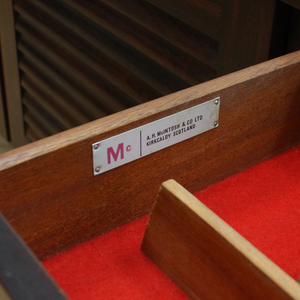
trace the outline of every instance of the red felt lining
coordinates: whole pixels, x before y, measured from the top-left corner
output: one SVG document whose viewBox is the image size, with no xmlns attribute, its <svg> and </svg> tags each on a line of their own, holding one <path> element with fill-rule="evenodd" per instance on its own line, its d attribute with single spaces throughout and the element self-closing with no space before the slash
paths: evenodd
<svg viewBox="0 0 300 300">
<path fill-rule="evenodd" d="M 300 228 L 300 147 L 297 147 L 227 179 L 217 184 L 195 194 L 196 197 L 210 208 L 219 216 L 236 230 L 286 272 L 295 279 L 300 275 L 300 236 L 297 229 Z"/>
<path fill-rule="evenodd" d="M 91 300 L 106 299 L 183 299 L 188 299 L 139 249 L 149 216 L 147 215 L 106 234 L 75 247 L 61 254 L 44 261 L 44 265 L 49 272 L 61 287 L 72 300 L 80 300 L 87 299 Z"/>
<path fill-rule="evenodd" d="M 300 146 L 266 161 L 195 194 L 195 196 L 205 204 L 296 280 L 300 273 L 300 236 L 297 231 L 300 225 Z M 45 267 L 72 300 L 95 299 L 188 299 L 159 269 L 143 255 L 139 249 L 148 218 L 147 216 L 78 246 L 43 262 Z"/>
</svg>

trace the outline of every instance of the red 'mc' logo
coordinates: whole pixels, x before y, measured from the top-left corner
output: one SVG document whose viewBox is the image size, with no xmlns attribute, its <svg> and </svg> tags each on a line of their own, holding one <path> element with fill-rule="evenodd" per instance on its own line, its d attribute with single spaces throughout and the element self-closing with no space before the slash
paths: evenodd
<svg viewBox="0 0 300 300">
<path fill-rule="evenodd" d="M 116 163 L 117 160 L 119 155 L 119 153 L 121 157 L 119 158 L 124 159 L 124 144 L 122 143 L 121 142 L 118 146 L 116 153 L 112 147 L 107 148 L 107 154 L 108 164 L 111 164 L 111 157 L 113 158 Z"/>
</svg>

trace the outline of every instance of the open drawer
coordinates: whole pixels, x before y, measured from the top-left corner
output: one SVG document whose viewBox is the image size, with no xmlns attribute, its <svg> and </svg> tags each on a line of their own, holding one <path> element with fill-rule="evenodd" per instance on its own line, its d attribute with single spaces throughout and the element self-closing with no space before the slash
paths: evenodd
<svg viewBox="0 0 300 300">
<path fill-rule="evenodd" d="M 219 78 L 115 114 L 11 151 L 0 156 L 0 183 L 1 189 L 0 210 L 37 256 L 41 259 L 48 257 L 135 219 L 150 211 L 158 188 L 163 181 L 173 178 L 182 184 L 191 192 L 195 192 L 290 148 L 300 143 L 300 52 L 296 52 Z M 94 176 L 95 169 L 93 163 L 93 145 L 113 137 L 207 102 L 214 99 L 220 99 L 218 127 L 103 173 Z"/>
</svg>

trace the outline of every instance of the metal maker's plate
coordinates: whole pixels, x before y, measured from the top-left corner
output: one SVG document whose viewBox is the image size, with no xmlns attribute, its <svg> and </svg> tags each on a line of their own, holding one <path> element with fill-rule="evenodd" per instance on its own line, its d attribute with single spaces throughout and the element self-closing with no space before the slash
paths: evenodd
<svg viewBox="0 0 300 300">
<path fill-rule="evenodd" d="M 134 129 L 93 144 L 92 146 L 93 156 L 93 171 L 95 176 L 155 152 L 195 136 L 218 126 L 220 102 L 220 98 L 216 98 L 206 102 L 153 122 L 147 124 Z"/>
</svg>

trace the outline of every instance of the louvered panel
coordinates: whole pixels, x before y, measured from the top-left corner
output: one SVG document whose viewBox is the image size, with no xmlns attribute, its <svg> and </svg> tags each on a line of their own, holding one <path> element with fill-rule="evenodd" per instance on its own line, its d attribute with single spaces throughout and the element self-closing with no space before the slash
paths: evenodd
<svg viewBox="0 0 300 300">
<path fill-rule="evenodd" d="M 128 106 L 119 101 L 102 88 L 101 83 L 102 85 L 103 78 L 94 74 L 94 71 L 80 61 L 77 60 L 71 53 L 60 47 L 59 43 L 55 43 L 52 41 L 48 40 L 36 30 L 26 24 L 20 22 L 16 27 L 19 33 L 23 35 L 19 41 L 31 45 L 32 52 L 33 51 L 44 60 L 53 65 L 56 69 L 60 70 L 60 72 L 72 85 L 78 89 L 80 89 L 83 94 L 90 95 L 92 99 L 98 98 L 102 97 L 100 104 L 109 114 L 127 108 Z"/>
<path fill-rule="evenodd" d="M 99 26 L 103 28 L 112 36 L 116 38 L 121 42 L 121 46 L 127 51 L 127 55 L 134 55 L 136 63 L 144 64 L 150 72 L 154 72 L 159 81 L 169 88 L 167 94 L 176 90 L 183 89 L 191 85 L 211 79 L 215 76 L 214 70 L 208 66 L 204 65 L 200 60 L 195 59 L 185 52 L 179 49 L 174 45 L 161 38 L 136 22 L 133 22 L 134 16 L 122 14 L 117 11 L 112 9 L 112 6 L 105 5 L 102 1 L 95 1 L 97 5 L 93 3 L 82 0 L 70 1 L 72 0 L 64 0 L 66 3 L 85 14 L 88 19 L 92 20 Z"/>
<path fill-rule="evenodd" d="M 48 136 L 47 135 L 46 133 L 40 125 L 40 124 L 35 121 L 28 113 L 24 113 L 24 119 L 26 126 L 25 130 L 26 132 L 26 136 L 29 140 L 29 141 L 33 142 L 44 138 Z"/>
<path fill-rule="evenodd" d="M 14 5 L 18 43 L 22 86 L 28 136 L 32 139 L 37 139 L 124 109 L 211 79 L 215 77 L 218 55 L 218 41 L 200 30 L 170 10 L 145 0 L 95 0 L 91 1 L 79 0 L 15 0 Z M 207 9 L 216 21 L 219 17 L 218 3 L 204 0 L 199 2 L 211 2 Z M 40 111 L 42 117 L 38 117 Z"/>
<path fill-rule="evenodd" d="M 176 0 L 178 1 L 170 0 L 144 0 L 171 14 L 175 17 L 185 22 L 200 31 L 218 41 L 220 37 L 220 28 L 222 12 L 222 8 L 223 0 Z"/>
<path fill-rule="evenodd" d="M 102 5 L 98 3 L 91 6 L 88 2 L 84 2 L 82 6 L 72 1 L 68 1 L 69 6 L 68 7 L 74 14 L 72 18 L 79 19 L 81 15 L 76 15 L 76 11 L 80 11 L 89 21 L 89 28 L 99 28 L 98 34 L 101 33 L 116 44 L 122 51 L 122 55 L 129 61 L 150 74 L 146 77 L 150 76 L 156 80 L 155 86 L 159 88 L 160 95 L 167 94 L 175 90 L 182 89 L 191 85 L 187 83 L 182 79 L 176 74 L 171 72 L 163 66 L 161 66 L 154 61 L 149 56 L 149 52 L 137 50 L 131 37 L 131 35 L 128 41 L 128 34 L 127 24 L 131 20 L 124 20 L 118 27 L 117 20 L 122 17 L 117 15 L 116 11 L 114 14 L 110 12 Z M 148 100 L 153 99 L 150 94 Z M 99 12 L 99 6 L 101 6 L 101 10 Z M 105 19 L 109 17 L 109 22 Z M 94 23 L 90 20 L 96 21 Z M 129 77 L 125 80 L 128 81 Z"/>
<path fill-rule="evenodd" d="M 48 91 L 48 94 L 52 95 L 52 98 L 58 98 L 67 112 L 70 111 L 72 117 L 73 114 L 75 118 L 78 121 L 78 125 L 85 123 L 98 117 L 105 116 L 107 113 L 92 102 L 72 84 L 68 80 L 68 78 L 64 77 L 62 73 L 59 69 L 54 69 L 53 65 L 49 65 L 37 56 L 37 52 L 33 50 L 23 41 L 20 41 L 18 47 L 26 57 L 20 63 L 20 67 L 23 72 L 28 75 L 35 78 L 35 79 L 44 90 Z"/>
<path fill-rule="evenodd" d="M 76 126 L 77 124 L 76 123 L 69 120 L 68 119 L 65 114 L 62 113 L 61 109 L 53 100 L 53 98 L 49 98 L 47 95 L 40 91 L 40 87 L 35 85 L 35 79 L 29 78 L 23 76 L 21 83 L 21 85 L 35 102 L 45 110 L 47 110 L 51 115 L 55 116 L 56 120 L 62 124 L 63 130 L 65 130 Z"/>
<path fill-rule="evenodd" d="M 70 54 L 74 59 L 90 69 L 89 73 L 95 73 L 95 76 L 100 78 L 108 84 L 113 85 L 113 89 L 119 89 L 121 93 L 129 96 L 133 101 L 129 105 L 135 105 L 145 102 L 149 96 L 158 97 L 158 93 L 151 93 L 151 90 L 145 86 L 139 88 L 142 84 L 141 80 L 137 77 L 133 77 L 132 74 L 120 66 L 108 57 L 104 55 L 91 45 L 87 43 L 74 34 L 71 30 L 67 29 L 63 24 L 57 22 L 51 17 L 33 5 L 24 5 L 23 2 L 22 6 L 16 5 L 16 9 L 22 16 L 23 21 L 32 28 L 39 32 L 41 36 L 50 41 L 51 43 L 59 45 L 62 50 Z M 51 28 L 48 26 L 45 24 L 51 24 Z"/>
<path fill-rule="evenodd" d="M 127 0 L 126 2 L 121 0 L 102 0 L 107 5 L 117 10 L 148 30 L 157 35 L 188 54 L 201 61 L 205 65 L 209 66 L 216 70 L 217 66 L 217 60 L 218 42 L 215 40 L 210 38 L 201 32 L 175 18 L 151 5 L 145 1 L 137 0 Z"/>
<path fill-rule="evenodd" d="M 87 24 L 88 22 L 75 17 L 77 23 L 74 23 L 74 16 L 64 13 L 64 15 L 59 13 L 60 9 L 58 4 L 53 2 L 45 2 L 39 1 L 34 4 L 50 14 L 54 18 L 65 25 L 69 29 L 76 33 L 80 38 L 93 46 L 105 55 L 110 58 L 114 60 L 121 66 L 129 70 L 137 77 L 143 80 L 161 95 L 167 92 L 162 86 L 158 79 L 154 76 L 145 68 L 136 63 L 134 59 L 134 55 L 131 55 L 129 59 L 125 54 L 122 45 L 119 45 L 118 42 L 111 38 L 109 38 L 102 32 L 100 32 L 101 28 L 100 29 L 92 25 Z"/>
<path fill-rule="evenodd" d="M 26 71 L 26 75 L 23 76 L 21 83 L 22 88 L 26 89 L 26 94 L 28 94 L 41 106 L 50 113 L 57 118 L 58 122 L 62 123 L 66 130 L 84 123 L 88 122 L 86 117 L 78 110 L 74 109 L 65 99 L 59 92 L 60 91 L 55 91 L 45 84 L 34 71 L 29 69 L 25 62 L 20 65 L 22 71 Z"/>
<path fill-rule="evenodd" d="M 50 113 L 42 107 L 33 99 L 27 95 L 23 98 L 23 102 L 26 107 L 25 111 L 24 116 L 25 121 L 29 121 L 29 125 L 34 128 L 40 128 L 37 132 L 38 136 L 41 138 L 55 134 L 60 132 L 64 129 Z M 40 124 L 37 126 L 31 126 L 34 124 Z"/>
</svg>

